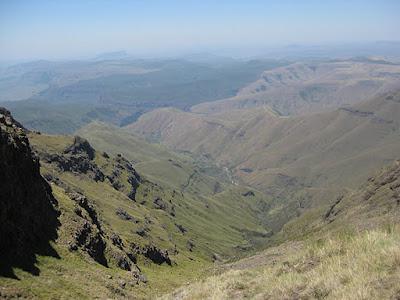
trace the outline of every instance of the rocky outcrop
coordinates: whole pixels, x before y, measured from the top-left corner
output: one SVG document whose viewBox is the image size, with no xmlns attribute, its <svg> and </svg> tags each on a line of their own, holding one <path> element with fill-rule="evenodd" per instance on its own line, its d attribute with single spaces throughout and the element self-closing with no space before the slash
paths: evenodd
<svg viewBox="0 0 400 300">
<path fill-rule="evenodd" d="M 246 197 L 255 196 L 255 193 L 252 191 L 248 191 L 242 194 L 245 198 Z"/>
<path fill-rule="evenodd" d="M 81 137 L 75 135 L 73 144 L 66 148 L 64 151 L 65 154 L 78 155 L 80 155 L 87 156 L 89 160 L 93 160 L 95 156 L 95 150 L 91 146 L 87 140 Z"/>
<path fill-rule="evenodd" d="M 167 206 L 166 202 L 160 197 L 158 196 L 153 199 L 153 205 L 155 209 L 166 210 L 167 210 Z"/>
<path fill-rule="evenodd" d="M 144 246 L 141 252 L 142 254 L 153 262 L 157 264 L 161 264 L 166 263 L 169 265 L 172 265 L 172 261 L 169 257 L 168 251 L 164 250 L 162 250 L 153 245 Z"/>
<path fill-rule="evenodd" d="M 396 161 L 389 167 L 385 168 L 381 171 L 368 179 L 368 181 L 357 190 L 348 193 L 338 197 L 334 203 L 329 208 L 323 216 L 324 221 L 329 224 L 335 222 L 336 224 L 341 223 L 346 224 L 346 219 L 351 219 L 352 225 L 356 224 L 361 227 L 371 226 L 375 222 L 371 219 L 379 220 L 380 218 L 389 224 L 398 220 L 398 213 L 400 205 L 400 161 Z"/>
<path fill-rule="evenodd" d="M 159 248 L 152 244 L 144 246 L 140 246 L 136 244 L 132 243 L 130 245 L 130 251 L 133 255 L 138 256 L 136 255 L 141 255 L 150 260 L 154 263 L 161 265 L 161 264 L 165 263 L 171 266 L 172 264 L 168 251 L 166 250 L 159 249 Z"/>
<path fill-rule="evenodd" d="M 115 212 L 118 217 L 123 220 L 130 221 L 135 222 L 133 223 L 138 223 L 139 221 L 137 220 L 127 212 L 123 209 L 121 208 L 117 208 L 116 212 Z"/>
<path fill-rule="evenodd" d="M 76 192 L 71 192 L 73 193 L 69 193 L 70 198 L 76 202 L 79 206 L 85 210 L 89 217 L 91 222 L 97 227 L 100 232 L 102 232 L 101 226 L 98 217 L 97 213 L 94 207 L 93 203 L 90 202 L 87 197 L 81 194 Z"/>
<path fill-rule="evenodd" d="M 183 225 L 175 223 L 175 225 L 179 231 L 183 234 L 184 234 L 188 231 L 187 230 Z"/>
<path fill-rule="evenodd" d="M 40 174 L 40 167 L 38 158 L 33 155 L 25 130 L 20 123 L 14 120 L 9 111 L 0 107 L 0 225 L 0 254 L 1 260 L 0 269 L 1 275 L 10 276 L 15 276 L 12 271 L 12 267 L 19 267 L 36 274 L 40 271 L 35 266 L 36 259 L 35 254 L 58 256 L 52 248 L 48 242 L 57 238 L 58 219 L 57 202 L 53 196 L 50 187 Z"/>
<path fill-rule="evenodd" d="M 81 220 L 80 224 L 74 234 L 74 242 L 70 243 L 69 249 L 73 251 L 79 248 L 83 249 L 89 256 L 102 265 L 107 266 L 107 261 L 104 254 L 106 248 L 106 244 L 101 233 L 98 228 L 86 220 Z"/>
<path fill-rule="evenodd" d="M 77 192 L 70 192 L 68 194 L 71 200 L 75 201 L 75 213 L 79 218 L 75 220 L 76 227 L 73 236 L 73 240 L 69 244 L 69 250 L 74 251 L 81 249 L 89 255 L 93 259 L 104 266 L 108 266 L 105 256 L 106 243 L 100 221 L 94 205 L 87 197 Z"/>
<path fill-rule="evenodd" d="M 73 144 L 67 147 L 62 154 L 54 153 L 38 153 L 43 161 L 56 164 L 58 168 L 62 171 L 66 171 L 70 172 L 86 174 L 94 180 L 97 181 L 104 181 L 105 177 L 104 174 L 93 160 L 95 155 L 95 151 L 90 145 L 88 141 L 78 136 L 74 137 Z"/>
<path fill-rule="evenodd" d="M 110 175 L 107 175 L 107 178 L 110 182 L 114 189 L 121 191 L 126 191 L 126 195 L 132 200 L 135 200 L 136 193 L 137 189 L 140 185 L 141 179 L 139 175 L 128 160 L 119 154 L 115 159 L 113 166 L 113 170 Z M 127 173 L 127 181 L 125 184 L 122 175 L 124 172 Z"/>
</svg>

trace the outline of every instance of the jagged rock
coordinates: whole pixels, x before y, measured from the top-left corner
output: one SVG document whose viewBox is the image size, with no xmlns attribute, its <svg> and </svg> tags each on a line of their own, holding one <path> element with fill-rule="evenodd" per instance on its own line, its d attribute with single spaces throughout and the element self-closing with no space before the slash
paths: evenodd
<svg viewBox="0 0 400 300">
<path fill-rule="evenodd" d="M 49 173 L 45 173 L 44 175 L 43 173 L 43 177 L 49 182 L 55 182 L 59 180 L 60 179 L 56 177 Z"/>
<path fill-rule="evenodd" d="M 147 228 L 140 228 L 136 230 L 136 234 L 137 234 L 142 237 L 143 237 L 147 236 L 147 232 L 150 230 Z"/>
<path fill-rule="evenodd" d="M 153 245 L 147 245 L 149 246 L 145 246 L 142 250 L 142 254 L 146 257 L 152 261 L 157 264 L 161 264 L 166 263 L 169 265 L 173 264 L 172 263 L 170 257 L 169 259 L 168 251 L 164 250 L 162 250 Z"/>
<path fill-rule="evenodd" d="M 222 260 L 222 259 L 217 253 L 213 253 L 212 258 L 213 262 L 221 262 Z"/>
<path fill-rule="evenodd" d="M 97 165 L 93 160 L 95 155 L 95 151 L 90 145 L 88 141 L 84 139 L 77 136 L 74 140 L 73 144 L 67 147 L 62 154 L 54 153 L 40 152 L 38 153 L 41 159 L 47 163 L 51 164 L 55 164 L 61 171 L 78 173 L 79 174 L 85 174 L 92 178 L 93 180 L 98 181 L 104 181 L 105 177 L 103 173 Z"/>
<path fill-rule="evenodd" d="M 119 280 L 118 285 L 119 283 L 119 286 L 123 289 L 125 289 L 126 285 L 126 282 L 123 280 Z"/>
<path fill-rule="evenodd" d="M 104 253 L 106 246 L 106 244 L 99 230 L 95 226 L 91 225 L 88 221 L 84 220 L 78 227 L 74 235 L 74 239 L 77 246 L 81 248 L 86 252 L 96 261 L 102 265 L 107 266 L 107 261 L 105 257 Z"/>
<path fill-rule="evenodd" d="M 334 218 L 339 212 L 336 208 L 339 203 L 343 200 L 344 196 L 342 195 L 340 195 L 336 200 L 334 204 L 331 205 L 331 206 L 324 216 L 324 219 L 328 221 L 328 222 L 332 222 L 334 219 Z"/>
<path fill-rule="evenodd" d="M 133 262 L 135 265 L 137 262 L 137 258 L 136 254 L 129 252 L 126 253 L 131 262 Z"/>
<path fill-rule="evenodd" d="M 148 281 L 147 277 L 143 274 L 140 274 L 138 279 L 139 279 L 140 282 L 147 283 Z"/>
<path fill-rule="evenodd" d="M 112 182 L 112 185 L 115 190 L 120 191 L 123 187 L 123 185 L 118 181 L 116 180 Z"/>
<path fill-rule="evenodd" d="M 182 234 L 184 234 L 188 231 L 187 230 L 183 225 L 177 224 L 175 222 L 175 225 Z"/>
<path fill-rule="evenodd" d="M 56 176 L 52 174 L 48 173 L 46 173 L 42 176 L 47 180 L 45 181 L 53 183 L 67 191 L 71 188 L 68 186 Z"/>
<path fill-rule="evenodd" d="M 142 274 L 140 270 L 136 265 L 136 269 L 132 269 L 131 272 L 133 279 L 134 277 L 134 282 L 135 284 L 139 284 L 140 282 L 145 283 L 149 282 L 148 281 L 147 277 L 143 274 Z"/>
<path fill-rule="evenodd" d="M 94 206 L 88 199 L 88 198 L 81 194 L 76 192 L 71 192 L 73 193 L 69 193 L 70 198 L 75 201 L 78 205 L 86 211 L 90 218 L 92 223 L 96 225 L 99 231 L 102 232 L 102 230 L 98 217 L 97 213 Z"/>
<path fill-rule="evenodd" d="M 244 197 L 255 196 L 255 193 L 252 191 L 248 191 L 242 194 Z"/>
<path fill-rule="evenodd" d="M 12 131 L 19 133 L 25 133 L 29 131 L 22 125 L 22 124 L 15 120 L 9 111 L 3 107 L 0 107 L 0 124 L 4 125 L 7 127 L 11 127 L 12 129 Z"/>
<path fill-rule="evenodd" d="M 193 250 L 195 246 L 194 242 L 192 240 L 188 240 L 186 245 L 188 250 L 191 252 L 193 252 Z"/>
<path fill-rule="evenodd" d="M 154 198 L 153 202 L 154 208 L 158 209 L 165 210 L 167 209 L 167 205 L 161 198 L 157 196 L 157 197 Z"/>
<path fill-rule="evenodd" d="M 74 209 L 74 213 L 79 216 L 82 217 L 83 217 L 82 213 L 82 209 L 78 207 L 75 207 Z"/>
<path fill-rule="evenodd" d="M 138 223 L 138 221 L 132 216 L 123 209 L 121 208 L 117 208 L 116 212 L 115 212 L 117 216 L 121 218 L 123 220 L 132 221 L 136 223 Z"/>
<path fill-rule="evenodd" d="M 136 191 L 140 184 L 141 180 L 140 176 L 133 167 L 131 163 L 120 154 L 115 158 L 114 168 L 111 174 L 107 176 L 107 177 L 114 189 L 121 191 L 125 189 L 127 191 L 126 195 L 132 200 L 135 200 Z M 122 177 L 122 171 L 126 171 L 128 173 L 128 177 L 127 182 L 128 186 L 125 187 Z"/>
<path fill-rule="evenodd" d="M 102 155 L 103 157 L 108 159 L 109 158 L 110 158 L 108 154 L 105 152 L 103 152 Z"/>
<path fill-rule="evenodd" d="M 127 271 L 131 271 L 131 263 L 128 257 L 122 253 L 114 253 L 114 258 L 116 261 L 118 267 L 122 269 Z"/>
<path fill-rule="evenodd" d="M 76 243 L 74 242 L 70 242 L 68 246 L 68 250 L 71 251 L 77 251 L 78 249 L 78 247 Z"/>
<path fill-rule="evenodd" d="M 91 161 L 88 157 L 80 154 L 70 153 L 64 155 L 44 153 L 39 153 L 41 159 L 48 163 L 52 163 L 56 164 L 58 168 L 62 171 L 74 172 L 77 173 L 86 174 L 96 181 L 104 181 L 105 177 L 103 173 L 95 163 Z"/>
<path fill-rule="evenodd" d="M 95 151 L 91 146 L 87 140 L 79 136 L 75 136 L 74 139 L 73 144 L 66 148 L 64 151 L 65 154 L 80 155 L 86 156 L 91 160 L 93 160 L 95 156 Z"/>
<path fill-rule="evenodd" d="M 110 237 L 112 244 L 118 247 L 118 248 L 122 250 L 123 248 L 123 244 L 122 240 L 118 234 L 114 233 L 112 233 Z"/>
<path fill-rule="evenodd" d="M 133 256 L 134 255 L 142 255 L 157 264 L 161 264 L 166 263 L 169 265 L 172 265 L 172 262 L 170 258 L 167 250 L 162 250 L 153 245 L 149 245 L 142 247 L 134 243 L 130 243 L 130 250 Z"/>
<path fill-rule="evenodd" d="M 175 205 L 173 205 L 172 204 L 171 209 L 169 213 L 172 217 L 176 217 L 176 214 Z"/>
<path fill-rule="evenodd" d="M 1 260 L 0 273 L 11 277 L 13 273 L 12 268 L 17 267 L 34 272 L 37 253 L 56 256 L 56 252 L 51 247 L 48 241 L 57 239 L 58 215 L 57 202 L 53 196 L 49 185 L 40 173 L 39 159 L 32 153 L 29 141 L 26 135 L 26 131 L 20 123 L 15 121 L 8 110 L 0 107 L 0 238 L 0 254 Z"/>
<path fill-rule="evenodd" d="M 105 266 L 107 266 L 107 261 L 105 257 L 106 242 L 104 241 L 103 234 L 99 219 L 94 205 L 83 195 L 77 192 L 72 192 L 67 194 L 79 207 L 75 208 L 75 213 L 81 217 L 74 234 L 74 241 L 70 245 L 69 250 L 75 251 L 80 248 L 96 261 Z"/>
<path fill-rule="evenodd" d="M 213 190 L 213 194 L 215 194 L 219 193 L 223 191 L 221 184 L 218 182 L 217 181 L 214 185 Z"/>
</svg>

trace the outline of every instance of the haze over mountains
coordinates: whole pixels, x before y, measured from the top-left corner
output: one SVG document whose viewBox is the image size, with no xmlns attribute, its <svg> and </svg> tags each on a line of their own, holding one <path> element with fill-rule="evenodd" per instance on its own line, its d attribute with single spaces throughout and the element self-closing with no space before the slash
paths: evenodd
<svg viewBox="0 0 400 300">
<path fill-rule="evenodd" d="M 172 299 L 176 300 L 287 299 L 400 300 L 400 0 L 301 0 L 221 0 L 83 1 L 19 0 L 0 2 L 0 299 Z"/>
<path fill-rule="evenodd" d="M 388 286 L 383 291 L 390 296 L 396 295 L 397 260 L 384 261 L 382 253 L 397 246 L 398 196 L 400 137 L 400 65 L 393 61 L 375 58 L 261 59 L 242 60 L 206 55 L 194 55 L 178 59 L 132 59 L 121 52 L 87 61 L 60 62 L 40 61 L 3 68 L 0 78 L 2 106 L 0 118 L 2 144 L 1 161 L 9 176 L 2 181 L 9 195 L 17 195 L 20 206 L 15 207 L 12 196 L 2 201 L 5 246 L 1 250 L 10 260 L 1 266 L 1 297 L 29 297 L 150 298 L 165 294 L 166 298 L 200 298 L 204 297 L 239 298 L 261 295 L 276 298 L 290 294 L 316 297 L 322 288 L 332 299 L 341 294 L 356 295 L 363 285 L 370 284 L 372 293 L 379 293 L 383 287 L 371 284 L 378 278 Z M 336 271 L 348 281 L 331 283 L 319 265 L 334 270 L 333 258 L 348 265 L 347 256 L 334 247 L 340 247 L 349 253 L 359 244 L 372 248 L 368 254 L 380 259 L 371 260 L 376 267 L 383 263 L 391 267 L 373 268 L 361 278 L 347 275 L 348 267 Z M 35 212 L 54 218 L 48 236 L 38 234 L 42 225 Z M 258 289 L 253 291 L 235 272 L 243 269 L 247 270 Z M 374 229 L 372 235 L 386 247 L 372 247 L 368 237 L 357 232 Z M 295 281 L 282 280 L 280 290 L 274 285 L 282 274 L 299 274 Z M 214 279 L 222 294 L 207 294 L 209 281 Z M 32 194 L 21 187 L 26 186 L 24 171 L 36 187 Z M 315 240 L 324 244 L 319 256 L 310 250 Z M 268 280 L 268 292 L 260 285 L 266 273 L 278 274 Z M 24 238 L 16 242 L 12 237 L 13 229 L 19 226 Z M 293 285 L 297 279 L 307 282 L 300 291 Z M 308 280 L 317 273 L 325 279 L 322 283 Z M 354 254 L 358 263 L 368 258 Z M 193 284 L 174 291 L 188 281 Z M 33 221 L 33 228 L 20 220 Z M 90 286 L 81 286 L 90 277 Z M 18 250 L 18 257 L 13 257 L 13 248 Z M 29 206 L 30 194 L 36 200 Z M 25 244 L 33 250 L 24 253 Z M 216 272 L 221 275 L 207 279 Z M 264 266 L 262 272 L 254 266 Z"/>
<path fill-rule="evenodd" d="M 6 102 L 9 108 L 30 127 L 54 133 L 72 132 L 92 120 L 100 120 L 122 125 L 134 122 L 140 114 L 158 107 L 170 106 L 186 109 L 197 103 L 234 96 L 241 87 L 257 79 L 260 73 L 267 69 L 286 64 L 286 62 L 272 60 L 242 61 L 222 61 L 216 64 L 193 62 L 180 59 L 168 60 L 116 60 L 65 62 L 55 63 L 43 61 L 9 67 L 4 70 L 0 78 L 0 83 L 3 87 L 0 94 L 0 101 L 27 99 L 19 102 Z"/>
</svg>

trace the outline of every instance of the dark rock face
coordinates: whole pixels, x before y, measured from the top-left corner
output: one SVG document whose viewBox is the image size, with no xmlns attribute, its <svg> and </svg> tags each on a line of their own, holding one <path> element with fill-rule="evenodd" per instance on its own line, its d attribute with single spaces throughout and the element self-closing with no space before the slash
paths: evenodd
<svg viewBox="0 0 400 300">
<path fill-rule="evenodd" d="M 339 203 L 343 200 L 343 195 L 342 195 L 338 197 L 334 204 L 331 205 L 331 206 L 324 216 L 324 219 L 328 221 L 328 222 L 332 222 L 333 221 L 335 217 L 339 212 L 336 208 Z"/>
<path fill-rule="evenodd" d="M 142 247 L 136 244 L 132 243 L 130 245 L 130 253 L 132 253 L 127 255 L 134 255 L 136 258 L 136 255 L 142 255 L 147 258 L 151 260 L 153 263 L 160 264 L 166 263 L 171 266 L 172 262 L 170 258 L 167 250 L 162 250 L 153 245 L 149 245 L 145 246 Z"/>
<path fill-rule="evenodd" d="M 184 234 L 188 231 L 187 230 L 183 225 L 175 223 L 175 225 L 182 234 Z"/>
<path fill-rule="evenodd" d="M 192 240 L 188 240 L 186 245 L 188 250 L 191 252 L 193 252 L 193 250 L 195 246 L 194 242 Z"/>
<path fill-rule="evenodd" d="M 159 197 L 155 197 L 153 201 L 154 208 L 158 209 L 165 210 L 167 209 L 167 205 L 164 200 L 163 200 Z"/>
<path fill-rule="evenodd" d="M 80 217 L 77 221 L 77 226 L 73 238 L 74 238 L 69 247 L 70 251 L 75 251 L 80 248 L 96 261 L 102 265 L 107 266 L 107 261 L 105 257 L 106 242 L 104 236 L 100 223 L 100 221 L 94 205 L 87 197 L 77 192 L 71 192 L 67 195 L 75 202 L 77 206 L 75 210 L 76 215 Z"/>
<path fill-rule="evenodd" d="M 168 251 L 164 250 L 162 250 L 152 245 L 147 245 L 149 246 L 145 246 L 142 250 L 142 254 L 146 257 L 150 259 L 152 261 L 157 264 L 163 264 L 164 262 L 168 264 L 168 265 L 172 265 L 171 259 L 169 257 Z"/>
<path fill-rule="evenodd" d="M 111 234 L 110 238 L 112 242 L 112 244 L 118 247 L 119 249 L 123 249 L 123 244 L 122 240 L 118 234 L 114 233 L 112 234 Z"/>
<path fill-rule="evenodd" d="M 138 228 L 135 233 L 142 237 L 146 237 L 148 234 L 149 229 L 146 227 L 141 227 L 143 228 Z"/>
<path fill-rule="evenodd" d="M 255 196 L 255 193 L 252 191 L 248 191 L 242 194 L 244 197 Z"/>
<path fill-rule="evenodd" d="M 21 124 L 14 120 L 9 111 L 0 107 L 0 225 L 0 255 L 1 259 L 0 270 L 0 275 L 14 277 L 11 267 L 19 267 L 38 275 L 39 271 L 35 266 L 35 254 L 58 256 L 56 252 L 50 246 L 49 241 L 57 239 L 58 218 L 59 214 L 56 208 L 57 202 L 53 196 L 50 187 L 40 174 L 39 160 L 32 153 L 29 141 Z"/>
<path fill-rule="evenodd" d="M 115 159 L 114 168 L 111 174 L 106 177 L 110 182 L 114 189 L 119 191 L 124 189 L 128 191 L 126 194 L 131 200 L 135 200 L 136 193 L 137 189 L 140 185 L 141 179 L 139 175 L 128 160 L 119 154 Z M 125 187 L 122 181 L 121 176 L 123 171 L 126 171 L 128 175 L 128 179 L 127 182 L 129 186 Z"/>
<path fill-rule="evenodd" d="M 222 258 L 217 253 L 213 253 L 212 256 L 212 261 L 215 262 L 221 262 L 222 260 Z"/>
<path fill-rule="evenodd" d="M 75 201 L 78 205 L 86 211 L 90 218 L 90 220 L 98 229 L 102 234 L 102 231 L 101 226 L 96 211 L 93 204 L 83 195 L 79 193 L 75 192 L 71 193 L 69 193 L 70 198 Z"/>
<path fill-rule="evenodd" d="M 80 155 L 86 156 L 90 159 L 88 160 L 93 160 L 95 156 L 95 151 L 91 146 L 87 140 L 81 137 L 75 135 L 73 144 L 65 149 L 64 152 L 65 154 Z"/>
<path fill-rule="evenodd" d="M 118 217 L 123 220 L 130 221 L 135 222 L 133 223 L 138 223 L 138 221 L 132 216 L 127 212 L 123 209 L 121 208 L 117 208 L 116 212 L 115 212 Z"/>
<path fill-rule="evenodd" d="M 107 266 L 107 261 L 104 255 L 104 252 L 106 248 L 106 244 L 99 230 L 94 225 L 89 223 L 88 221 L 84 220 L 78 228 L 75 233 L 74 238 L 76 245 L 72 244 L 71 250 L 77 249 L 79 247 L 89 254 L 89 256 L 102 265 Z"/>
</svg>

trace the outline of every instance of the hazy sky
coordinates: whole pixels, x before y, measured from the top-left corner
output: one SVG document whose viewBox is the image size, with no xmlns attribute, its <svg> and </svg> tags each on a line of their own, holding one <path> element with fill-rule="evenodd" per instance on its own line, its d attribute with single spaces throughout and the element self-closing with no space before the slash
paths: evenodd
<svg viewBox="0 0 400 300">
<path fill-rule="evenodd" d="M 191 51 L 235 47 L 261 47 L 270 45 L 299 44 L 313 44 L 374 41 L 379 40 L 400 40 L 400 0 L 336 0 L 290 0 L 269 1 L 253 0 L 130 0 L 67 0 L 37 1 L 0 0 L 0 60 L 30 58 L 62 58 L 94 55 L 105 51 L 126 50 L 132 53 L 151 53 L 160 54 L 176 51 Z"/>
</svg>

